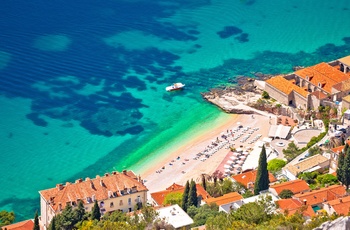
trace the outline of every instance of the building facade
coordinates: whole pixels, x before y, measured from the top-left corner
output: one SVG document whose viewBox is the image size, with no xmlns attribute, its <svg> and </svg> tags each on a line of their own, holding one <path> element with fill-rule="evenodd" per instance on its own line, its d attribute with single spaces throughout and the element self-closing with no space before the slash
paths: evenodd
<svg viewBox="0 0 350 230">
<path fill-rule="evenodd" d="M 40 197 L 41 219 L 40 217 L 41 224 L 47 229 L 53 217 L 61 212 L 67 205 L 71 205 L 73 209 L 77 207 L 79 202 L 82 201 L 87 212 L 91 211 L 94 205 L 94 202 L 97 201 L 102 215 L 108 212 L 112 212 L 117 210 L 125 212 L 129 212 L 133 211 L 135 206 L 141 207 L 147 200 L 147 193 L 148 189 L 145 187 L 141 178 L 136 176 L 133 172 L 124 170 L 122 173 L 117 172 L 107 173 L 103 177 L 97 176 L 93 179 L 87 178 L 85 180 L 79 179 L 74 182 L 76 183 L 57 184 L 55 188 L 39 191 Z"/>
</svg>

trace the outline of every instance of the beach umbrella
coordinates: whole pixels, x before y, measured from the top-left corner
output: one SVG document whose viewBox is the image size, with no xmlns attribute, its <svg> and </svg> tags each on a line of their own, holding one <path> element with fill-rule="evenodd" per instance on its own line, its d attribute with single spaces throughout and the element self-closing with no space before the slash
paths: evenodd
<svg viewBox="0 0 350 230">
<path fill-rule="evenodd" d="M 235 160 L 237 160 L 237 156 L 231 156 L 230 159 Z"/>
<path fill-rule="evenodd" d="M 244 150 L 241 148 L 237 148 L 236 151 L 238 152 L 242 152 Z"/>
<path fill-rule="evenodd" d="M 246 156 L 242 155 L 244 156 L 240 156 L 239 159 L 241 160 L 246 159 Z"/>
<path fill-rule="evenodd" d="M 224 168 L 228 169 L 232 167 L 230 165 L 226 165 L 225 163 Z"/>
<path fill-rule="evenodd" d="M 225 169 L 224 172 L 227 172 L 225 173 L 230 172 L 232 171 L 229 169 Z"/>
<path fill-rule="evenodd" d="M 231 155 L 235 156 L 239 156 L 240 154 L 236 152 L 235 152 Z"/>
<path fill-rule="evenodd" d="M 234 162 L 232 160 L 228 160 L 227 162 L 228 164 L 232 164 Z"/>
<path fill-rule="evenodd" d="M 244 163 L 243 162 L 242 160 L 238 160 L 236 163 L 240 165 Z"/>
<path fill-rule="evenodd" d="M 246 155 L 250 154 L 246 151 L 245 151 L 241 154 Z"/>
</svg>

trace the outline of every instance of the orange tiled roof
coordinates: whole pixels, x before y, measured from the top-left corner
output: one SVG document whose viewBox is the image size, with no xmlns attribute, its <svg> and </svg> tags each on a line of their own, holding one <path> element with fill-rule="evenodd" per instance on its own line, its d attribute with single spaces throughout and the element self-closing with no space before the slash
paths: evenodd
<svg viewBox="0 0 350 230">
<path fill-rule="evenodd" d="M 327 95 L 320 91 L 315 91 L 310 94 L 313 95 L 320 100 L 327 98 Z"/>
<path fill-rule="evenodd" d="M 294 84 L 292 83 L 294 82 L 289 81 L 281 76 L 277 76 L 266 80 L 266 83 L 270 84 L 272 86 L 282 92 L 288 95 L 293 91 L 294 91 L 300 94 L 301 96 L 306 97 L 309 93 L 300 87 Z"/>
<path fill-rule="evenodd" d="M 325 205 L 329 205 L 332 206 L 335 211 L 338 215 L 343 215 L 347 216 L 350 211 L 350 196 L 346 196 L 348 197 L 345 197 L 333 200 L 325 203 Z"/>
<path fill-rule="evenodd" d="M 248 187 L 248 183 L 252 183 L 254 184 L 256 179 L 257 171 L 258 170 L 254 170 L 252 171 L 251 171 L 239 174 L 232 176 L 233 179 L 238 182 L 242 184 L 246 187 Z M 273 174 L 269 173 L 269 177 L 270 183 L 272 183 L 277 181 Z"/>
<path fill-rule="evenodd" d="M 343 150 L 345 146 L 344 144 L 343 146 L 339 146 L 331 149 L 332 152 L 334 153 L 338 153 L 339 150 L 339 152 L 343 151 Z M 350 146 L 350 140 L 347 140 L 347 142 Z"/>
<path fill-rule="evenodd" d="M 44 199 L 49 202 L 51 207 L 57 212 L 60 203 L 63 210 L 67 203 L 68 202 L 74 202 L 78 203 L 78 200 L 82 200 L 84 203 L 88 203 L 93 202 L 93 197 L 98 201 L 107 199 L 111 196 L 123 196 L 124 190 L 126 194 L 134 192 L 147 191 L 149 190 L 138 180 L 136 175 L 131 171 L 123 171 L 123 173 L 113 172 L 112 174 L 106 173 L 103 177 L 97 176 L 93 179 L 87 178 L 84 182 L 81 178 L 74 183 L 67 182 L 66 185 L 59 184 L 54 188 L 43 190 L 39 192 Z"/>
<path fill-rule="evenodd" d="M 301 209 L 303 205 L 304 204 L 300 201 L 299 200 L 290 198 L 291 199 L 281 199 L 276 201 L 277 204 L 282 213 L 283 213 L 286 211 L 288 211 L 288 215 L 292 215 Z M 304 216 L 308 216 L 310 217 L 315 216 L 315 214 L 311 206 L 307 204 L 307 208 L 303 213 Z"/>
<path fill-rule="evenodd" d="M 216 203 L 219 206 L 225 204 L 226 204 L 243 199 L 243 198 L 239 193 L 235 192 L 230 192 L 232 193 L 225 194 L 222 196 L 214 198 L 209 198 L 204 201 L 208 204 L 212 203 Z"/>
<path fill-rule="evenodd" d="M 174 183 L 172 185 L 165 189 L 168 190 L 173 190 L 181 188 L 185 187 L 184 186 Z"/>
<path fill-rule="evenodd" d="M 277 194 L 279 194 L 284 190 L 289 190 L 293 192 L 294 195 L 303 191 L 309 190 L 310 188 L 307 183 L 303 180 L 299 179 L 291 181 L 290 181 L 279 184 L 276 184 L 269 187 L 276 190 Z"/>
<path fill-rule="evenodd" d="M 155 192 L 150 194 L 153 200 L 159 205 L 163 205 L 165 197 L 169 194 L 171 193 L 175 193 L 180 192 L 178 193 L 183 193 L 185 189 L 185 187 L 180 185 L 175 184 L 177 188 L 173 189 L 170 188 L 173 186 L 168 187 L 166 190 Z M 197 195 L 197 196 L 201 196 L 203 200 L 204 200 L 211 197 L 204 189 L 201 185 L 197 184 L 196 183 Z"/>
<path fill-rule="evenodd" d="M 33 220 L 29 219 L 31 220 L 27 220 L 20 222 L 5 226 L 4 226 L 0 229 L 15 230 L 33 230 L 34 226 L 34 224 Z"/>
<path fill-rule="evenodd" d="M 323 62 L 316 65 L 295 71 L 295 74 L 304 79 L 307 80 L 307 76 L 309 78 L 309 82 L 314 85 L 318 87 L 320 83 L 322 89 L 329 93 L 332 93 L 332 87 L 338 83 L 342 82 L 349 79 L 349 76 L 340 71 L 336 68 L 333 67 L 326 63 Z"/>
<path fill-rule="evenodd" d="M 350 81 L 349 79 L 344 81 L 343 81 L 333 86 L 333 88 L 339 91 L 346 91 L 350 90 Z"/>
<path fill-rule="evenodd" d="M 294 195 L 293 198 L 296 198 L 303 202 L 305 199 L 308 205 L 313 205 L 320 204 L 324 202 L 333 200 L 343 196 L 346 195 L 346 191 L 344 187 L 341 185 L 334 185 L 326 188 L 322 188 L 318 190 L 314 190 L 310 192 L 302 193 Z"/>
</svg>

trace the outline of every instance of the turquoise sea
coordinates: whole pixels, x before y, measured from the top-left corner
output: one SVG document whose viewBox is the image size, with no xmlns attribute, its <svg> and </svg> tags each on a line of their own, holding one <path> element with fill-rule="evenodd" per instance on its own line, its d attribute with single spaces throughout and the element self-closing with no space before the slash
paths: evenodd
<svg viewBox="0 0 350 230">
<path fill-rule="evenodd" d="M 0 171 L 1 178 L 0 209 L 14 210 L 18 221 L 32 217 L 39 208 L 39 190 L 53 187 L 58 183 L 99 175 L 112 170 L 132 169 L 136 171 L 147 162 L 167 153 L 166 147 L 179 143 L 213 124 L 224 115 L 220 110 L 202 100 L 200 93 L 214 87 L 234 82 L 238 75 L 252 76 L 257 72 L 276 74 L 291 72 L 294 65 L 310 65 L 323 61 L 330 61 L 350 54 L 350 7 L 347 0 L 332 1 L 300 0 L 283 1 L 269 0 L 239 0 L 233 1 L 211 0 L 107 0 L 103 1 L 81 0 L 26 1 L 13 0 L 2 2 L 0 9 Z M 186 83 L 186 90 L 170 93 L 165 91 L 165 87 L 175 82 Z"/>
</svg>

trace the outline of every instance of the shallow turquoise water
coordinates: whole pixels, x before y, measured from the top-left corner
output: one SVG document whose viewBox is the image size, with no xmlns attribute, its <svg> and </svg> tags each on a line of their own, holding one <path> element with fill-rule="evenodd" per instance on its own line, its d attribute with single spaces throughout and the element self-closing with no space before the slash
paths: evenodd
<svg viewBox="0 0 350 230">
<path fill-rule="evenodd" d="M 106 1 L 102 4 L 91 1 L 56 1 L 48 3 L 41 0 L 26 2 L 16 0 L 4 3 L 0 10 L 0 117 L 1 157 L 0 170 L 3 188 L 0 192 L 0 207 L 17 212 L 17 220 L 32 217 L 39 206 L 38 191 L 81 177 L 93 177 L 106 171 L 138 168 L 141 162 L 156 158 L 154 154 L 159 154 L 185 133 L 187 138 L 190 134 L 209 126 L 214 120 L 222 115 L 220 111 L 202 100 L 200 93 L 212 87 L 224 84 L 240 75 L 253 76 L 254 72 L 273 73 L 288 73 L 296 65 L 310 65 L 323 61 L 330 61 L 350 54 L 350 10 L 345 0 L 334 3 L 327 1 L 257 1 L 251 0 L 233 1 L 141 1 Z M 171 93 L 165 92 L 165 86 L 178 81 L 187 84 L 184 91 Z"/>
</svg>

